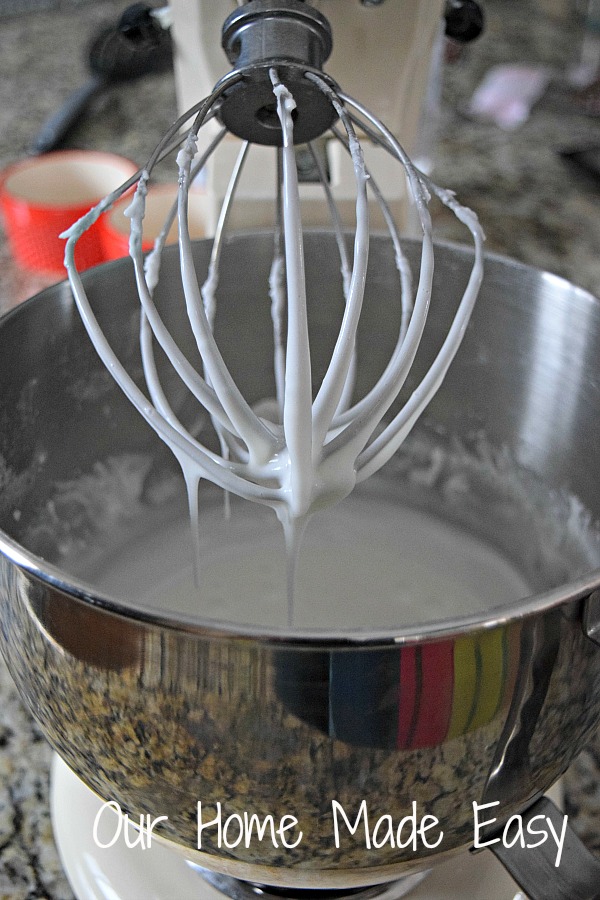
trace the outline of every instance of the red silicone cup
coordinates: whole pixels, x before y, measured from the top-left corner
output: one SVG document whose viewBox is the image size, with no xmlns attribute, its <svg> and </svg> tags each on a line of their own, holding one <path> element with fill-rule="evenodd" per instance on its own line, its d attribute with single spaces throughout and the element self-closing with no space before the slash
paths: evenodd
<svg viewBox="0 0 600 900">
<path fill-rule="evenodd" d="M 178 184 L 158 184 L 150 187 L 147 194 L 143 224 L 142 251 L 147 252 L 153 248 L 155 239 L 159 236 L 172 206 L 177 200 Z M 105 259 L 117 259 L 128 255 L 129 251 L 130 219 L 124 214 L 131 198 L 124 198 L 115 203 L 113 207 L 102 216 L 98 223 L 102 234 Z M 207 206 L 206 195 L 201 189 L 191 189 L 188 196 L 188 227 L 192 240 L 206 237 Z M 176 242 L 178 238 L 177 219 L 176 217 L 166 239 L 167 244 Z"/>
<path fill-rule="evenodd" d="M 92 151 L 66 150 L 35 157 L 12 165 L 2 173 L 0 184 L 0 208 L 11 253 L 17 263 L 27 269 L 61 276 L 65 274 L 64 265 L 65 241 L 58 236 L 89 210 L 92 206 L 135 174 L 137 167 L 132 161 L 114 154 Z M 75 253 L 76 266 L 82 271 L 106 260 L 98 221 L 78 241 Z"/>
</svg>

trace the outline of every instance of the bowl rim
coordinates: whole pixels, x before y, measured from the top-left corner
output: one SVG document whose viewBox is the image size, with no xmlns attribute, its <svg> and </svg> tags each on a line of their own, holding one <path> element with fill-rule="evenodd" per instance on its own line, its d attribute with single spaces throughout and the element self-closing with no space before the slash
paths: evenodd
<svg viewBox="0 0 600 900">
<path fill-rule="evenodd" d="M 600 567 L 593 569 L 562 585 L 474 613 L 404 626 L 366 629 L 341 628 L 335 633 L 323 628 L 271 627 L 226 621 L 187 614 L 170 615 L 165 611 L 146 608 L 131 601 L 124 601 L 99 591 L 74 576 L 68 576 L 57 566 L 47 562 L 24 547 L 0 529 L 0 553 L 6 561 L 40 582 L 98 613 L 117 616 L 137 623 L 142 627 L 157 628 L 204 640 L 253 641 L 263 645 L 303 647 L 308 649 L 388 647 L 430 643 L 470 633 L 496 629 L 568 604 L 586 600 L 600 588 Z M 600 305 L 600 299 L 565 278 L 497 253 L 485 251 L 485 259 L 517 269 L 538 274 L 563 284 L 578 294 L 585 301 Z M 66 280 L 43 289 L 0 317 L 0 326 L 31 304 L 38 302 L 48 291 L 71 290 Z M 434 245 L 464 256 L 473 256 L 472 247 L 451 241 L 436 241 Z M 101 264 L 102 268 L 127 265 L 130 261 L 128 256 Z M 81 274 L 83 279 L 89 278 L 100 266 L 96 266 Z M 251 232 L 253 236 L 271 233 L 264 229 L 256 229 Z M 307 228 L 306 232 L 322 233 L 331 229 Z M 210 237 L 193 243 L 210 243 Z M 420 243 L 408 237 L 406 243 Z M 248 237 L 249 233 L 240 233 L 240 237 Z"/>
<path fill-rule="evenodd" d="M 558 587 L 476 613 L 405 626 L 366 629 L 341 628 L 336 632 L 321 628 L 272 627 L 225 621 L 186 614 L 170 615 L 166 612 L 143 607 L 131 601 L 127 602 L 98 591 L 79 579 L 66 575 L 57 567 L 36 556 L 0 531 L 0 554 L 6 559 L 0 565 L 12 564 L 39 582 L 102 615 L 107 614 L 134 622 L 142 627 L 157 628 L 192 638 L 246 642 L 250 640 L 264 645 L 305 647 L 309 649 L 326 648 L 342 648 L 396 647 L 438 642 L 477 632 L 488 631 L 508 626 L 529 617 L 542 614 L 562 606 L 586 600 L 600 588 L 600 567 Z"/>
</svg>

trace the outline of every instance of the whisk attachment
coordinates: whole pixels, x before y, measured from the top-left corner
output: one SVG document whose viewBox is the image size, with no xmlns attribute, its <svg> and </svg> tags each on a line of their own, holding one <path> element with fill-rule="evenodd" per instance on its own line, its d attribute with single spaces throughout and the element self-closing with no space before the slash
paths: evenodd
<svg viewBox="0 0 600 900">
<path fill-rule="evenodd" d="M 185 137 L 178 139 L 179 122 L 165 136 L 138 177 L 138 186 L 129 210 L 131 221 L 130 247 L 141 305 L 141 342 L 146 391 L 142 391 L 120 363 L 98 325 L 73 261 L 76 238 L 129 186 L 129 182 L 94 209 L 67 233 L 66 263 L 75 299 L 94 346 L 122 389 L 178 459 L 187 483 L 190 509 L 197 528 L 199 480 L 204 477 L 229 492 L 272 507 L 284 527 L 290 554 L 288 597 L 293 595 L 294 562 L 306 523 L 316 510 L 342 500 L 357 483 L 380 469 L 397 450 L 442 383 L 464 335 L 482 279 L 483 236 L 475 215 L 460 205 L 452 193 L 440 188 L 415 167 L 395 137 L 368 109 L 339 90 L 332 81 L 313 68 L 294 63 L 292 84 L 286 82 L 291 68 L 285 60 L 268 68 L 269 100 L 279 123 L 277 147 L 273 258 L 269 283 L 265 285 L 265 303 L 271 303 L 274 341 L 276 396 L 252 406 L 227 368 L 213 332 L 218 305 L 221 252 L 239 179 L 252 144 L 243 140 L 221 212 L 207 272 L 197 273 L 187 219 L 188 190 L 228 130 L 223 127 L 202 157 L 197 157 L 198 133 L 208 119 L 222 117 L 226 98 L 253 90 L 253 81 L 237 70 L 217 85 L 211 96 L 190 111 L 191 125 Z M 331 140 L 341 140 L 350 156 L 356 183 L 355 229 L 351 240 L 342 229 L 328 177 L 312 147 L 340 256 L 342 305 L 338 335 L 322 382 L 313 393 L 302 218 L 295 148 L 299 118 L 297 114 L 297 79 L 330 110 Z M 394 407 L 410 373 L 426 326 L 432 298 L 435 252 L 428 203 L 435 194 L 470 230 L 475 248 L 473 268 L 448 333 L 426 375 L 399 409 Z M 370 195 L 380 207 L 390 234 L 398 273 L 399 328 L 395 346 L 379 381 L 361 396 L 356 396 L 357 370 L 361 370 L 356 338 L 368 277 Z M 385 149 L 399 164 L 412 198 L 422 231 L 422 249 L 416 283 L 402 251 L 402 241 L 382 192 L 365 164 L 359 134 Z M 202 364 L 199 372 L 182 353 L 162 319 L 152 295 L 160 278 L 160 262 L 166 235 L 176 216 L 179 230 L 179 257 L 184 304 Z M 178 198 L 152 251 L 144 261 L 141 237 L 147 187 L 155 168 L 177 141 Z M 154 354 L 157 343 L 189 392 L 206 412 L 220 441 L 217 452 L 190 431 L 171 407 L 160 380 Z M 248 7 L 272 8 L 278 4 L 254 0 Z M 285 6 L 304 7 L 305 3 L 288 0 Z"/>
</svg>

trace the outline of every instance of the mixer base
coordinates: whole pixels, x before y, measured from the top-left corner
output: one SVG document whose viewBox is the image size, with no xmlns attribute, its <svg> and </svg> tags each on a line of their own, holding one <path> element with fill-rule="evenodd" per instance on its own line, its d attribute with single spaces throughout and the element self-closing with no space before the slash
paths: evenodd
<svg viewBox="0 0 600 900">
<path fill-rule="evenodd" d="M 67 877 L 78 900 L 140 900 L 171 900 L 175 896 L 180 900 L 223 900 L 224 893 L 236 900 L 251 897 L 302 897 L 332 900 L 341 896 L 340 892 L 327 890 L 283 891 L 279 893 L 233 879 L 219 879 L 157 842 L 144 851 L 140 846 L 130 847 L 120 841 L 105 849 L 99 849 L 93 839 L 94 821 L 103 802 L 55 755 L 52 769 L 51 804 L 54 835 Z M 408 896 L 412 900 L 511 900 L 522 897 L 516 884 L 489 852 L 482 852 L 476 855 L 466 853 L 439 865 L 423 880 L 423 875 L 413 876 L 386 885 L 344 892 L 343 896 L 357 900 L 375 899 L 388 900 Z"/>
</svg>

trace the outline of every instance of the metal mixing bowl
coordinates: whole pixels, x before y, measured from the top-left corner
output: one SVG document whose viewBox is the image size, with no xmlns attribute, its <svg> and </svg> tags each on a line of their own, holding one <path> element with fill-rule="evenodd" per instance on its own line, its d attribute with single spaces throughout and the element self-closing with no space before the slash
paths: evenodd
<svg viewBox="0 0 600 900">
<path fill-rule="evenodd" d="M 500 801 L 499 821 L 524 808 L 563 773 L 600 720 L 599 597 L 600 423 L 600 306 L 594 298 L 560 279 L 490 256 L 478 304 L 462 348 L 424 420 L 385 474 L 406 501 L 481 536 L 522 572 L 534 593 L 501 608 L 444 621 L 415 621 L 394 630 L 289 633 L 285 628 L 251 628 L 182 615 L 99 594 L 70 568 L 120 527 L 135 529 L 138 511 L 151 505 L 159 517 L 161 486 L 172 485 L 176 468 L 167 451 L 118 390 L 90 347 L 66 283 L 54 286 L 6 316 L 0 324 L 0 525 L 1 573 L 0 620 L 6 661 L 24 700 L 58 753 L 91 788 L 135 814 L 168 815 L 160 833 L 205 866 L 265 884 L 330 887 L 372 884 L 418 869 L 473 843 L 473 803 Z M 251 401 L 272 393 L 272 351 L 264 337 L 271 329 L 265 289 L 273 246 L 268 234 L 231 237 L 224 251 L 217 330 L 225 358 Z M 359 346 L 366 386 L 380 374 L 394 342 L 397 314 L 394 254 L 386 238 L 374 238 Z M 137 298 L 129 259 L 88 271 L 84 277 L 93 307 L 118 355 L 140 376 Z M 224 817 L 236 812 L 297 816 L 304 838 L 293 850 L 265 842 L 219 849 L 215 830 L 196 853 L 196 801 L 209 813 L 220 801 Z M 330 812 L 336 799 L 354 820 L 364 799 L 372 822 L 389 813 L 396 823 L 418 803 L 418 815 L 436 815 L 445 836 L 436 848 L 366 848 L 364 835 L 343 830 L 336 848 Z M 341 297 L 339 265 L 330 234 L 307 235 L 308 294 L 312 299 L 314 374 L 318 379 L 334 337 L 329 297 Z M 409 390 L 445 334 L 467 277 L 471 256 L 465 248 L 438 247 L 434 307 Z M 175 249 L 167 250 L 156 299 L 168 324 L 186 348 L 192 341 L 183 319 Z M 134 461 L 135 490 L 120 476 L 105 481 L 112 502 L 80 503 L 64 486 L 115 472 L 114 460 Z M 170 400 L 182 416 L 194 416 L 188 400 L 171 381 Z M 203 241 L 194 246 L 199 273 L 206 270 L 210 245 Z M 418 247 L 408 244 L 411 263 L 418 261 Z"/>
</svg>

